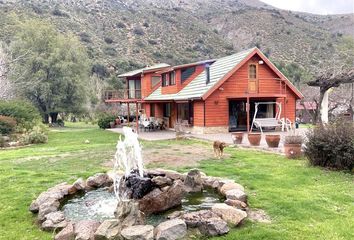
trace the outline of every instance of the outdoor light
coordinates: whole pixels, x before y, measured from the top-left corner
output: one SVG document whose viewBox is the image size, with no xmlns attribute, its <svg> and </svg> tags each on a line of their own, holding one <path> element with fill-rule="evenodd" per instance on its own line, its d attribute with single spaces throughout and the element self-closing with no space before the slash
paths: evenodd
<svg viewBox="0 0 354 240">
<path fill-rule="evenodd" d="M 263 60 L 260 60 L 258 63 L 262 65 L 264 63 Z"/>
</svg>

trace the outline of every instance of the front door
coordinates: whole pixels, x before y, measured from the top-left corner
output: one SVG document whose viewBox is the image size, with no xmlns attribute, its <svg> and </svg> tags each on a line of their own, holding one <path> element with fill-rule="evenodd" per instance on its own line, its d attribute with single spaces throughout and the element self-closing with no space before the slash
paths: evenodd
<svg viewBox="0 0 354 240">
<path fill-rule="evenodd" d="M 246 100 L 239 100 L 235 101 L 230 101 L 229 104 L 229 131 L 242 131 L 247 130 L 247 112 L 246 108 L 247 102 Z"/>
</svg>

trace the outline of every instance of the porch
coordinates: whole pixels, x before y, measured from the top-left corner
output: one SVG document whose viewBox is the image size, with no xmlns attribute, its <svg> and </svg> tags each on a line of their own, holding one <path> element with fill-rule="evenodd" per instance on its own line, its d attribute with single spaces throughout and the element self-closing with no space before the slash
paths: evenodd
<svg viewBox="0 0 354 240">
<path fill-rule="evenodd" d="M 283 147 L 283 143 L 285 136 L 289 134 L 286 132 L 273 131 L 269 131 L 262 134 L 262 138 L 259 146 L 251 146 L 249 142 L 247 136 L 245 132 L 242 144 L 238 144 L 237 146 L 243 148 L 249 148 L 253 149 L 260 150 L 282 154 L 284 152 Z M 138 138 L 142 140 L 149 141 L 176 140 L 176 132 L 173 130 L 163 130 L 161 131 L 156 131 L 148 132 L 140 131 L 138 134 Z M 231 145 L 233 144 L 231 133 L 220 133 L 200 134 L 186 133 L 184 136 L 187 138 L 191 138 L 198 139 L 211 142 L 217 141 L 221 141 Z M 278 148 L 269 148 L 265 140 L 265 134 L 278 134 L 282 137 Z M 305 137 L 308 130 L 307 128 L 300 128 L 295 130 L 297 135 L 298 134 L 302 136 Z M 114 128 L 112 129 L 106 129 L 112 132 L 123 134 L 122 128 Z M 212 148 L 212 144 L 210 144 L 210 148 Z"/>
</svg>

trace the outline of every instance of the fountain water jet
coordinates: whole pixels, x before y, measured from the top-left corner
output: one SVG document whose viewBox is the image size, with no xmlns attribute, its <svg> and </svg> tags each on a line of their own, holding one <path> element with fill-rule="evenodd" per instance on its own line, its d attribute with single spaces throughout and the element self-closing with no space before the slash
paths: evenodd
<svg viewBox="0 0 354 240">
<path fill-rule="evenodd" d="M 134 171 L 138 171 L 140 177 L 143 177 L 144 171 L 143 167 L 143 163 L 141 151 L 141 147 L 139 143 L 137 134 L 129 127 L 123 127 L 123 132 L 125 137 L 122 141 L 121 135 L 116 147 L 117 150 L 114 156 L 114 164 L 113 168 L 114 178 L 114 191 L 116 196 L 118 200 L 126 200 L 127 198 L 123 193 L 121 187 L 121 180 L 123 177 L 122 172 L 124 173 L 124 177 L 128 178 L 130 174 Z"/>
</svg>

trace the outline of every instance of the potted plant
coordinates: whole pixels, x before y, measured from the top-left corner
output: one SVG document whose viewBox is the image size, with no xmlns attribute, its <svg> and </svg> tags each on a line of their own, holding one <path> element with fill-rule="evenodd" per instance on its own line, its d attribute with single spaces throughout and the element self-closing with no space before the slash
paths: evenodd
<svg viewBox="0 0 354 240">
<path fill-rule="evenodd" d="M 302 153 L 301 151 L 301 147 L 303 142 L 303 137 L 299 135 L 287 135 L 289 136 L 285 136 L 284 143 L 284 150 L 285 154 L 287 157 L 292 159 L 301 157 Z"/>
<path fill-rule="evenodd" d="M 242 142 L 244 133 L 242 132 L 233 132 L 232 135 L 232 139 L 234 144 L 241 144 Z"/>
<path fill-rule="evenodd" d="M 265 139 L 269 148 L 277 148 L 279 145 L 280 139 L 280 135 L 278 134 L 267 134 L 265 137 Z"/>
<path fill-rule="evenodd" d="M 110 128 L 115 128 L 115 123 L 116 122 L 112 121 L 108 124 L 110 124 Z"/>
<path fill-rule="evenodd" d="M 249 143 L 253 146 L 258 146 L 260 145 L 261 137 L 261 133 L 248 133 L 248 137 Z"/>
</svg>

